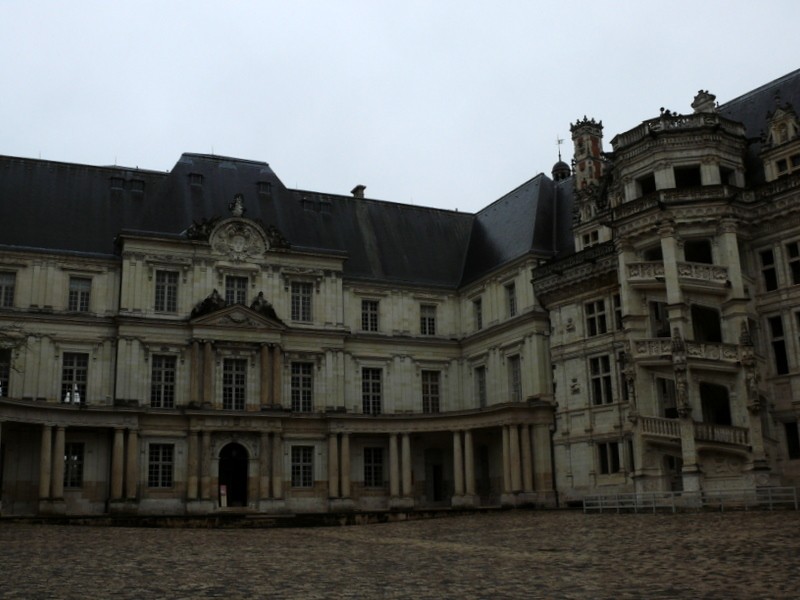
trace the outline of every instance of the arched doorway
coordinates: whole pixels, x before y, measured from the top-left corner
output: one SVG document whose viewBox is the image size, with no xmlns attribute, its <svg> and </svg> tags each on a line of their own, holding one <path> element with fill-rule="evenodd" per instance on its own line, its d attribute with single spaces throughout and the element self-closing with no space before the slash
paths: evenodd
<svg viewBox="0 0 800 600">
<path fill-rule="evenodd" d="M 219 460 L 219 472 L 218 476 L 220 489 L 220 505 L 222 505 L 222 490 L 225 485 L 227 507 L 242 507 L 247 506 L 248 468 L 249 457 L 246 449 L 238 443 L 229 443 L 220 451 Z"/>
</svg>

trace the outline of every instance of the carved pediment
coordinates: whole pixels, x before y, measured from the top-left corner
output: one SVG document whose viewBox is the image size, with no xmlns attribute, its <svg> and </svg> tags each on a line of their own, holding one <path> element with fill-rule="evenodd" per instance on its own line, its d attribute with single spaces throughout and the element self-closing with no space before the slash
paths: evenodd
<svg viewBox="0 0 800 600">
<path fill-rule="evenodd" d="M 196 326 L 200 325 L 205 326 L 234 328 L 273 330 L 282 330 L 286 327 L 278 320 L 269 318 L 260 313 L 241 305 L 232 305 L 199 317 L 190 322 Z"/>
<path fill-rule="evenodd" d="M 249 221 L 242 218 L 234 217 L 220 222 L 210 233 L 209 242 L 213 252 L 227 256 L 235 262 L 261 258 L 269 248 L 269 242 L 260 227 Z"/>
</svg>

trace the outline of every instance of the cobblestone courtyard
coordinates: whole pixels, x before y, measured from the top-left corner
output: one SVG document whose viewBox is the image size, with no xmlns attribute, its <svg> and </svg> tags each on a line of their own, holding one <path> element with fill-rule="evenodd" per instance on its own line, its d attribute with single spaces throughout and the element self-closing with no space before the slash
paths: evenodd
<svg viewBox="0 0 800 600">
<path fill-rule="evenodd" d="M 646 515 L 586 515 L 576 512 L 539 512 L 517 511 L 388 524 L 334 528 L 262 529 L 237 530 L 113 528 L 0 523 L 0 598 L 19 598 L 533 598 L 800 598 L 800 511 Z"/>
</svg>

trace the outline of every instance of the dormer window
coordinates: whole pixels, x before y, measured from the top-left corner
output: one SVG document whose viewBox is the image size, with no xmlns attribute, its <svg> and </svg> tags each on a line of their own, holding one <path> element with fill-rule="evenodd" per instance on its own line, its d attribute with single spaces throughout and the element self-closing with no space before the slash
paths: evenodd
<svg viewBox="0 0 800 600">
<path fill-rule="evenodd" d="M 144 192 L 145 186 L 145 181 L 138 179 L 134 179 L 130 181 L 130 189 L 132 193 L 136 193 L 140 194 Z"/>
<path fill-rule="evenodd" d="M 272 186 L 270 182 L 264 181 L 259 181 L 257 184 L 258 189 L 258 193 L 262 195 L 269 196 L 272 194 Z"/>
<path fill-rule="evenodd" d="M 120 177 L 110 177 L 110 186 L 112 190 L 117 190 L 121 191 L 124 190 L 124 186 L 125 182 L 124 178 Z"/>
<path fill-rule="evenodd" d="M 189 173 L 189 184 L 193 186 L 202 186 L 203 182 L 203 175 L 198 173 Z"/>
</svg>

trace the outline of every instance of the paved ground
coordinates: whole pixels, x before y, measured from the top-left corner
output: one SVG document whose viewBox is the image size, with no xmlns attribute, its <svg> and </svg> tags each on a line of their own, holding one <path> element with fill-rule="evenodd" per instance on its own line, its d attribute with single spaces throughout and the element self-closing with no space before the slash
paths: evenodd
<svg viewBox="0 0 800 600">
<path fill-rule="evenodd" d="M 575 512 L 539 512 L 517 511 L 399 523 L 333 528 L 230 530 L 111 528 L 0 523 L 0 598 L 493 598 L 711 598 L 800 598 L 800 511 L 644 515 L 585 515 Z"/>
</svg>

